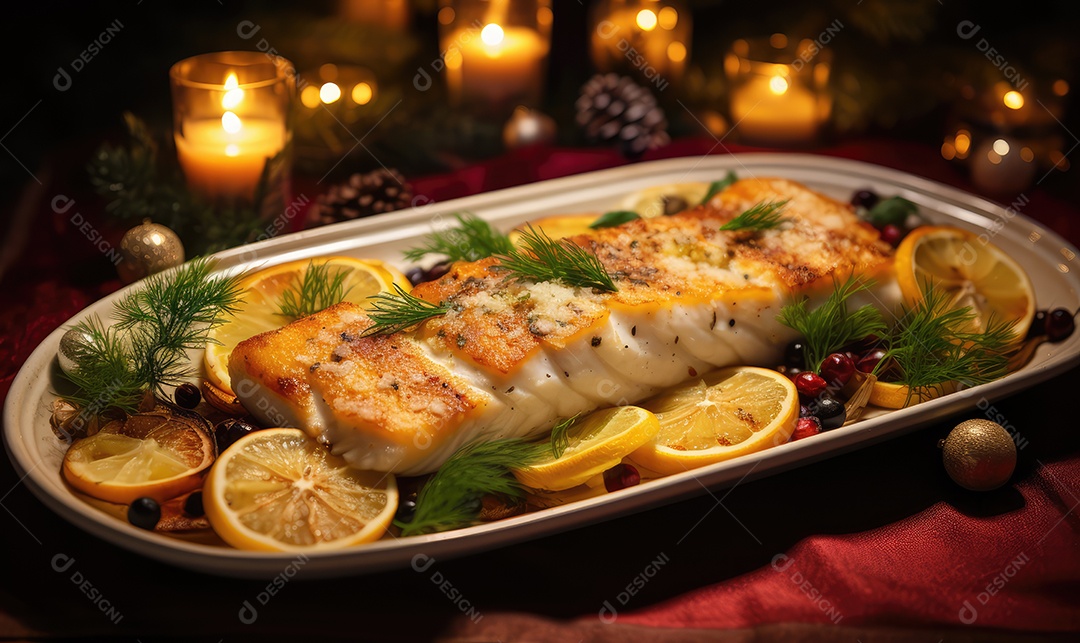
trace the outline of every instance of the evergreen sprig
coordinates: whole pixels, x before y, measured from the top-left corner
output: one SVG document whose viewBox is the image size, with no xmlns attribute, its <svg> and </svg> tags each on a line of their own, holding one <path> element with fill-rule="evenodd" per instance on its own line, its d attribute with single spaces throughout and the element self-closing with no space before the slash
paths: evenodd
<svg viewBox="0 0 1080 643">
<path fill-rule="evenodd" d="M 342 302 L 352 288 L 345 288 L 345 280 L 349 273 L 347 269 L 340 267 L 332 273 L 329 261 L 316 265 L 312 259 L 301 276 L 294 278 L 294 282 L 282 293 L 278 314 L 294 320 L 310 315 Z"/>
<path fill-rule="evenodd" d="M 777 317 L 779 322 L 797 331 L 804 339 L 804 360 L 807 369 L 816 372 L 826 356 L 850 343 L 862 340 L 871 335 L 883 336 L 888 330 L 880 311 L 871 304 L 867 304 L 853 311 L 848 310 L 847 302 L 854 295 L 869 289 L 875 284 L 873 280 L 861 281 L 853 275 L 843 282 L 834 282 L 834 289 L 826 301 L 813 310 L 808 310 L 808 299 L 804 298 L 784 306 Z"/>
<path fill-rule="evenodd" d="M 404 256 L 409 261 L 418 261 L 428 255 L 438 255 L 446 257 L 450 261 L 475 261 L 488 257 L 511 252 L 514 248 L 509 236 L 497 231 L 486 221 L 470 213 L 455 213 L 454 216 L 458 222 L 458 226 L 450 229 L 432 232 L 422 245 L 405 251 Z"/>
<path fill-rule="evenodd" d="M 788 220 L 780 215 L 788 200 L 776 202 L 762 202 L 756 204 L 721 226 L 719 230 L 732 231 L 740 231 L 744 230 L 761 231 L 776 227 Z"/>
<path fill-rule="evenodd" d="M 499 256 L 501 268 L 506 269 L 514 280 L 529 280 L 537 282 L 558 281 L 570 286 L 586 288 L 594 288 L 603 292 L 616 292 L 617 288 L 611 276 L 594 253 L 566 239 L 553 240 L 541 229 L 535 229 L 528 223 L 521 235 L 521 248 Z"/>
<path fill-rule="evenodd" d="M 399 284 L 394 284 L 394 293 L 381 292 L 368 298 L 371 302 L 371 307 L 367 313 L 373 324 L 364 331 L 363 336 L 390 334 L 412 327 L 428 319 L 446 314 L 451 308 L 429 302 L 406 291 Z"/>
</svg>

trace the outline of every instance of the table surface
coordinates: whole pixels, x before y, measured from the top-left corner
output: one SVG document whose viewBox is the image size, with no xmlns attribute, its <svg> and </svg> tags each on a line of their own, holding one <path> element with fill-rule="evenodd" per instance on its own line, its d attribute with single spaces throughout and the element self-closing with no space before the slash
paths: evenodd
<svg viewBox="0 0 1080 643">
<path fill-rule="evenodd" d="M 423 572 L 408 570 L 333 580 L 305 580 L 302 571 L 282 584 L 218 578 L 174 568 L 125 551 L 80 531 L 46 509 L 28 492 L 5 459 L 0 467 L 0 639 L 171 637 L 214 640 L 243 636 L 288 640 L 301 636 L 344 636 L 375 640 L 837 640 L 1065 640 L 1080 627 L 1080 436 L 1070 410 L 1080 370 L 1072 370 L 1041 386 L 997 403 L 996 410 L 1028 439 L 1010 485 L 982 495 L 961 490 L 944 474 L 937 443 L 956 422 L 951 421 L 831 459 L 626 517 L 457 560 L 438 560 Z M 48 209 L 55 185 L 29 185 L 14 206 L 0 250 L 0 399 L 29 352 L 49 333 L 89 303 L 119 287 L 112 269 L 66 221 Z M 415 191 L 436 201 L 625 163 L 608 151 L 534 148 L 444 175 L 414 180 Z M 871 161 L 972 190 L 963 174 L 926 146 L 886 141 L 863 141 L 821 151 L 832 155 Z M 1036 187 L 1024 212 L 1076 244 L 1080 239 L 1080 211 Z M 678 141 L 655 157 L 728 152 L 707 140 Z"/>
</svg>

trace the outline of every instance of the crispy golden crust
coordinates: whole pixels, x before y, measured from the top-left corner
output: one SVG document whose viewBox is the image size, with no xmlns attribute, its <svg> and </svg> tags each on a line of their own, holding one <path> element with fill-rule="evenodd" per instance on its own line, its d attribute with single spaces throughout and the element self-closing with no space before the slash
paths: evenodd
<svg viewBox="0 0 1080 643">
<path fill-rule="evenodd" d="M 382 428 L 393 441 L 411 442 L 421 431 L 432 437 L 444 427 L 453 426 L 481 403 L 460 380 L 446 369 L 426 358 L 415 344 L 398 335 L 362 337 L 361 333 L 371 323 L 358 305 L 342 303 L 277 330 L 261 334 L 240 343 L 230 356 L 230 373 L 240 373 L 263 386 L 299 410 L 299 415 L 311 415 L 312 404 L 324 403 L 339 421 L 358 427 L 369 426 Z M 313 390 L 318 392 L 319 401 L 314 401 Z"/>
</svg>

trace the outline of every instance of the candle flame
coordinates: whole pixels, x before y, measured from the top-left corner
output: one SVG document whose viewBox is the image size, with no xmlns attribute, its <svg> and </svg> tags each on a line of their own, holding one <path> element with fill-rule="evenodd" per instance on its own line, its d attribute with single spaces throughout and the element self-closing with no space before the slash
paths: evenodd
<svg viewBox="0 0 1080 643">
<path fill-rule="evenodd" d="M 644 31 L 651 31 L 657 26 L 658 20 L 656 13 L 649 9 L 641 9 L 636 16 L 636 22 L 638 27 Z"/>
<path fill-rule="evenodd" d="M 242 127 L 241 119 L 234 113 L 229 110 L 222 115 L 222 127 L 227 133 L 234 134 L 240 131 Z"/>
<path fill-rule="evenodd" d="M 781 76 L 777 75 L 770 78 L 769 85 L 770 91 L 777 95 L 782 95 L 788 90 L 789 84 L 787 80 Z"/>
<path fill-rule="evenodd" d="M 235 73 L 230 73 L 227 77 L 224 83 L 225 94 L 222 99 L 222 107 L 227 110 L 235 109 L 243 99 L 244 95 L 244 90 L 240 89 L 237 77 Z"/>
<path fill-rule="evenodd" d="M 504 31 L 498 24 L 490 23 L 483 28 L 480 35 L 483 42 L 489 46 L 496 46 L 502 43 L 505 36 Z"/>
</svg>

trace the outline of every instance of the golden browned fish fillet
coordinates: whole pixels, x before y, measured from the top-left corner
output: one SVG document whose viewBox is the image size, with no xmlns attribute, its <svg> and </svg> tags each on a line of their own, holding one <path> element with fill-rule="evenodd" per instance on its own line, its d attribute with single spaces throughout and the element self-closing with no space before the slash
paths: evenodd
<svg viewBox="0 0 1080 643">
<path fill-rule="evenodd" d="M 846 279 L 851 273 L 878 278 L 877 296 L 885 308 L 899 299 L 891 275 L 891 250 L 848 206 L 781 178 L 738 181 L 707 204 L 675 216 L 638 220 L 571 239 L 594 252 L 614 278 L 619 291 L 603 294 L 554 282 L 520 283 L 510 280 L 494 258 L 454 265 L 446 277 L 414 288 L 413 295 L 450 306 L 452 311 L 415 329 L 386 336 L 362 336 L 370 322 L 361 307 L 345 303 L 238 344 L 229 365 L 234 388 L 244 405 L 265 422 L 302 428 L 326 441 L 355 467 L 415 475 L 435 470 L 459 447 L 474 440 L 532 436 L 549 429 L 558 419 L 604 406 L 632 403 L 712 369 L 734 364 L 775 364 L 794 332 L 775 321 L 779 308 L 797 294 L 821 299 L 831 291 L 833 279 Z M 719 227 L 756 203 L 787 199 L 785 224 L 767 231 L 720 231 Z"/>
</svg>

